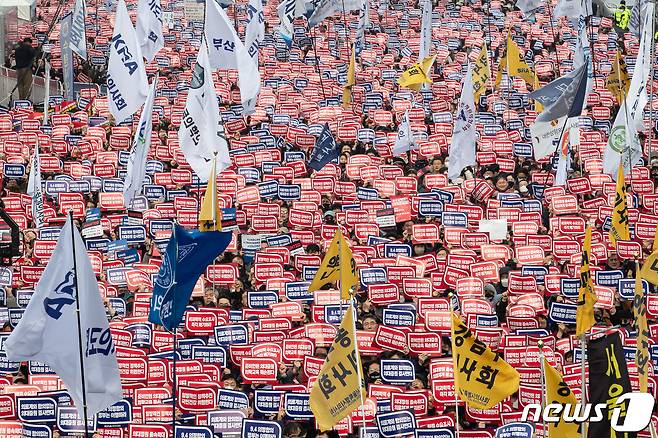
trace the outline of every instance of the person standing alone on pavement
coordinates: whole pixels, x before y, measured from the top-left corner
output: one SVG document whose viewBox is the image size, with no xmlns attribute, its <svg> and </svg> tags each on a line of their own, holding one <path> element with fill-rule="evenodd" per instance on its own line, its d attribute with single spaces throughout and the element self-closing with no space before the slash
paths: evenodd
<svg viewBox="0 0 658 438">
<path fill-rule="evenodd" d="M 30 98 L 32 85 L 32 66 L 36 55 L 36 51 L 32 46 L 32 42 L 31 38 L 25 38 L 22 42 L 17 45 L 14 50 L 15 63 L 15 67 L 17 75 L 17 86 L 19 94 L 19 98 L 22 100 Z"/>
</svg>

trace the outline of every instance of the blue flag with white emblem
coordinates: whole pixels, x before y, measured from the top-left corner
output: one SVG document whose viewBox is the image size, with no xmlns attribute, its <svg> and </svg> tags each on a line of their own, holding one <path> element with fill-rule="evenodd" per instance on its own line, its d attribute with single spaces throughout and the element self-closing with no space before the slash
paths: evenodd
<svg viewBox="0 0 658 438">
<path fill-rule="evenodd" d="M 176 224 L 165 252 L 162 255 L 162 264 L 154 285 L 149 316 L 149 322 L 161 325 L 168 330 L 179 326 L 195 285 L 198 279 L 210 263 L 227 248 L 232 239 L 232 232 L 201 232 L 197 230 L 188 231 Z"/>
<path fill-rule="evenodd" d="M 318 139 L 317 140 L 309 161 L 308 166 L 314 170 L 319 171 L 329 162 L 339 157 L 339 151 L 338 146 L 330 131 L 328 124 L 325 125 Z"/>
</svg>

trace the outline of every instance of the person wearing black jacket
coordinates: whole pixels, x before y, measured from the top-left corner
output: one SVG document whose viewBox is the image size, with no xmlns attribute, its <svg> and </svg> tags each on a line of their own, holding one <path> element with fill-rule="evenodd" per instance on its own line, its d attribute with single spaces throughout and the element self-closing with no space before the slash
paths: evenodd
<svg viewBox="0 0 658 438">
<path fill-rule="evenodd" d="M 32 66 L 36 55 L 36 51 L 32 46 L 32 42 L 31 38 L 25 38 L 22 42 L 17 45 L 14 50 L 15 63 L 15 67 L 17 75 L 17 86 L 19 94 L 19 98 L 22 100 L 30 98 L 32 85 Z"/>
</svg>

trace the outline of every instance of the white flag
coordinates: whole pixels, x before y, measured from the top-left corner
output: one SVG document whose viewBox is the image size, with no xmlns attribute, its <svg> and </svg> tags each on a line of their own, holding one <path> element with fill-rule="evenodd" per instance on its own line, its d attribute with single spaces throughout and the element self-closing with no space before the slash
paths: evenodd
<svg viewBox="0 0 658 438">
<path fill-rule="evenodd" d="M 158 77 L 156 76 L 151 85 L 147 99 L 142 111 L 138 126 L 138 129 L 134 139 L 131 152 L 128 160 L 126 176 L 123 187 L 124 201 L 124 206 L 129 207 L 134 198 L 141 192 L 146 170 L 146 164 L 148 152 L 150 147 L 152 130 L 152 115 L 154 99 L 157 85 Z"/>
<path fill-rule="evenodd" d="M 363 0 L 361 8 L 359 12 L 359 22 L 358 22 L 355 40 L 355 55 L 359 56 L 361 52 L 365 47 L 365 30 L 369 23 L 369 0 Z"/>
<path fill-rule="evenodd" d="M 462 92 L 457 110 L 452 139 L 449 150 L 448 173 L 449 178 L 453 179 L 457 178 L 465 167 L 476 164 L 476 137 L 474 96 L 471 64 L 469 63 L 467 72 L 462 82 Z"/>
<path fill-rule="evenodd" d="M 212 77 L 212 70 L 208 57 L 208 51 L 205 41 L 202 41 L 194 70 L 178 135 L 180 146 L 185 158 L 202 182 L 206 182 L 210 172 L 215 154 L 217 153 L 217 163 L 216 172 L 219 173 L 231 165 L 228 149 L 227 141 L 222 137 L 219 107 Z M 206 3 L 214 3 L 213 0 Z"/>
<path fill-rule="evenodd" d="M 249 17 L 246 29 L 245 42 L 244 47 L 238 48 L 238 55 L 239 84 L 241 95 L 241 102 L 243 106 L 243 115 L 247 115 L 254 112 L 260 88 L 261 77 L 258 68 L 258 57 L 259 45 L 264 39 L 265 35 L 264 18 L 261 0 L 250 0 L 247 7 Z"/>
<path fill-rule="evenodd" d="M 32 212 L 33 218 L 36 228 L 42 228 L 45 224 L 44 201 L 43 196 L 41 174 L 39 158 L 39 147 L 36 143 L 32 160 L 30 173 L 28 181 L 27 194 L 32 197 Z"/>
<path fill-rule="evenodd" d="M 291 46 L 293 37 L 293 22 L 294 18 L 302 16 L 306 13 L 306 6 L 304 0 L 283 0 L 276 9 L 280 20 L 280 25 L 278 28 L 280 34 L 288 46 L 289 48 Z"/>
<path fill-rule="evenodd" d="M 560 154 L 558 161 L 554 186 L 564 186 L 566 183 L 568 175 L 568 171 L 570 167 L 571 157 L 570 159 L 570 154 Z"/>
<path fill-rule="evenodd" d="M 113 37 L 110 43 L 110 51 L 107 75 L 107 88 L 110 111 L 117 123 L 124 121 L 127 117 L 132 116 L 145 101 L 148 90 L 148 82 L 142 55 L 133 26 L 126 7 L 124 0 L 120 0 L 118 4 Z"/>
<path fill-rule="evenodd" d="M 308 23 L 311 28 L 317 25 L 326 18 L 339 11 L 345 11 L 346 13 L 349 11 L 361 9 L 361 0 L 319 0 L 312 14 L 308 19 Z"/>
<path fill-rule="evenodd" d="M 210 65 L 214 69 L 224 68 L 229 69 L 238 69 L 238 49 L 243 45 L 236 32 L 225 11 L 218 5 L 216 1 L 206 1 L 206 8 L 205 12 L 206 16 L 205 27 L 205 39 L 207 43 Z"/>
<path fill-rule="evenodd" d="M 259 46 L 265 37 L 264 14 L 261 0 L 249 0 L 247 7 L 248 17 L 248 21 L 246 26 L 245 43 L 244 45 L 246 48 L 250 57 L 258 63 L 258 56 Z"/>
<path fill-rule="evenodd" d="M 559 138 L 564 128 L 564 132 L 569 132 L 571 144 L 577 145 L 573 138 L 578 135 L 578 117 L 569 118 L 565 127 L 566 115 L 557 119 L 550 121 L 536 121 L 530 125 L 529 129 L 531 134 L 534 157 L 537 160 L 549 156 L 555 152 L 559 142 Z"/>
<path fill-rule="evenodd" d="M 420 51 L 418 63 L 430 55 L 432 40 L 432 4 L 431 0 L 424 0 L 422 7 L 422 23 L 420 39 Z"/>
<path fill-rule="evenodd" d="M 163 26 L 162 10 L 160 0 L 138 0 L 138 8 L 136 28 L 137 35 L 143 57 L 146 58 L 149 62 L 153 60 L 158 51 L 164 47 Z"/>
<path fill-rule="evenodd" d="M 592 0 L 559 0 L 555 8 L 553 14 L 556 19 L 562 16 L 568 17 L 573 20 L 582 15 L 587 16 L 592 15 Z"/>
<path fill-rule="evenodd" d="M 643 111 L 648 101 L 646 90 L 647 81 L 651 66 L 651 58 L 650 53 L 653 42 L 653 36 L 651 32 L 651 21 L 654 15 L 655 4 L 651 2 L 646 6 L 647 12 L 644 18 L 642 29 L 642 35 L 639 50 L 627 96 L 617 112 L 604 153 L 603 164 L 604 172 L 611 175 L 614 180 L 617 176 L 619 164 L 622 163 L 626 174 L 630 173 L 633 166 L 641 160 L 642 150 L 637 133 L 637 129 L 643 129 Z"/>
<path fill-rule="evenodd" d="M 72 24 L 70 32 L 69 47 L 83 59 L 87 60 L 87 45 L 85 29 L 86 15 L 86 7 L 85 0 L 76 0 L 74 11 L 72 17 Z"/>
<path fill-rule="evenodd" d="M 93 270 L 83 241 L 77 228 L 72 229 L 70 217 L 63 228 L 51 258 L 40 279 L 25 311 L 17 326 L 5 342 L 7 357 L 10 361 L 37 361 L 45 363 L 62 379 L 78 410 L 81 419 L 83 416 L 83 389 L 81 378 L 80 349 L 83 356 L 86 397 L 89 418 L 119 401 L 123 398 L 120 377 L 113 343 L 106 314 Z M 82 346 L 79 345 L 76 298 L 79 302 Z M 77 271 L 77 288 L 74 282 L 75 276 L 73 250 L 75 244 L 75 259 Z"/>
<path fill-rule="evenodd" d="M 415 147 L 415 143 L 414 139 L 409 122 L 408 109 L 401 119 L 400 123 L 398 127 L 398 131 L 396 141 L 392 152 L 393 156 L 398 156 L 405 152 L 410 150 Z"/>
</svg>

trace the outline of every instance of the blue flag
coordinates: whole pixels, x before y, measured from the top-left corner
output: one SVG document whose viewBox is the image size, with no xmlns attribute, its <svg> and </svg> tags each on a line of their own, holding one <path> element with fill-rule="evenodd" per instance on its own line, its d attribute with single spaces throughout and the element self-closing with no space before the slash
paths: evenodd
<svg viewBox="0 0 658 438">
<path fill-rule="evenodd" d="M 585 58 L 583 65 L 566 75 L 546 85 L 540 89 L 529 94 L 530 97 L 547 106 L 536 118 L 537 121 L 547 122 L 564 116 L 575 117 L 580 115 L 584 103 L 588 80 L 587 73 L 589 59 Z"/>
<path fill-rule="evenodd" d="M 338 146 L 330 131 L 328 124 L 325 125 L 318 139 L 317 140 L 309 161 L 308 166 L 314 170 L 319 171 L 329 162 L 339 157 L 339 151 Z"/>
<path fill-rule="evenodd" d="M 174 230 L 165 251 L 162 255 L 162 265 L 155 281 L 149 316 L 149 322 L 161 325 L 168 330 L 179 326 L 195 285 L 200 276 L 214 259 L 225 250 L 232 240 L 232 233 L 215 231 L 211 232 L 188 231 L 176 224 Z"/>
</svg>

